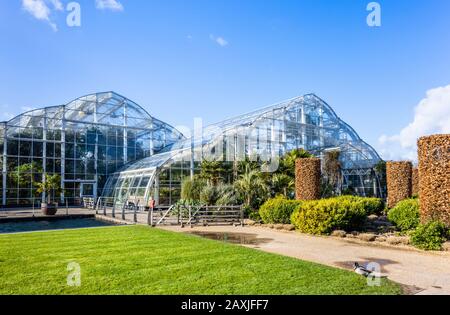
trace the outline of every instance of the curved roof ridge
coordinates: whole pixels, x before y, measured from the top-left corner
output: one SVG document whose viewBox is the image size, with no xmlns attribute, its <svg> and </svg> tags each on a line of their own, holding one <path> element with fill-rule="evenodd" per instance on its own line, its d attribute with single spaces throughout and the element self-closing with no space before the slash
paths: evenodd
<svg viewBox="0 0 450 315">
<path fill-rule="evenodd" d="M 121 99 L 125 102 L 130 103 L 147 116 L 146 118 L 162 124 L 166 126 L 180 135 L 182 140 L 185 137 L 180 131 L 170 124 L 159 119 L 153 116 L 143 107 L 134 101 L 114 91 L 110 90 L 111 91 L 107 91 L 91 93 L 75 98 L 68 102 L 64 104 L 57 105 L 51 106 L 46 106 L 29 110 L 19 114 L 11 118 L 11 119 L 0 122 L 0 124 L 8 125 L 15 120 L 25 116 L 31 116 L 32 113 L 39 111 L 43 111 L 45 112 L 50 109 L 65 109 L 72 104 L 76 103 L 78 101 L 82 102 L 84 98 L 95 97 L 97 100 L 100 95 L 110 95 L 109 100 L 115 97 Z"/>
<path fill-rule="evenodd" d="M 111 90 L 109 91 L 98 92 L 87 94 L 83 96 L 78 97 L 67 103 L 63 106 L 66 106 L 78 100 L 81 100 L 82 98 L 86 98 L 90 96 L 97 96 L 101 94 L 111 94 L 119 97 L 132 103 L 138 107 L 138 108 L 143 110 L 150 118 L 152 118 L 157 119 L 151 115 L 146 109 L 137 103 L 127 97 L 123 96 L 123 95 Z"/>
<path fill-rule="evenodd" d="M 71 104 L 75 102 L 91 96 L 97 96 L 101 94 L 111 94 L 119 97 L 132 103 L 138 107 L 140 109 L 144 111 L 144 113 L 148 115 L 148 117 L 156 120 L 161 121 L 149 114 L 149 112 L 143 107 L 137 103 L 130 99 L 114 91 L 110 90 L 111 91 L 105 91 L 85 94 L 85 95 L 75 98 L 66 103 L 58 105 L 39 107 L 41 108 L 36 108 L 26 111 L 15 116 L 8 120 L 3 121 L 0 123 L 8 123 L 20 117 L 39 110 L 45 110 L 55 108 L 66 107 Z M 167 126 L 168 125 L 174 129 L 176 129 L 174 127 L 164 122 Z"/>
</svg>

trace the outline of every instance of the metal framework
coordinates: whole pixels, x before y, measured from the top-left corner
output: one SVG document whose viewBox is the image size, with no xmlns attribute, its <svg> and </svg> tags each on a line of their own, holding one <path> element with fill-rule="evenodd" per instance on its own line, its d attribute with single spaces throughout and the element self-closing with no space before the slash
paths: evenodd
<svg viewBox="0 0 450 315">
<path fill-rule="evenodd" d="M 2 191 L 2 204 L 9 206 L 30 205 L 36 196 L 34 184 L 30 183 L 19 183 L 12 174 L 23 165 L 33 163 L 40 166 L 35 172 L 61 175 L 61 185 L 65 192 L 54 198 L 71 203 L 79 203 L 83 196 L 97 197 L 102 190 L 109 176 L 128 163 L 148 157 L 164 150 L 169 150 L 173 144 L 183 139 L 183 135 L 171 126 L 149 115 L 147 111 L 127 98 L 113 92 L 105 92 L 83 96 L 63 105 L 33 110 L 20 115 L 6 122 L 0 124 L 0 149 L 2 153 L 0 186 Z M 43 175 L 38 173 L 33 175 L 38 177 Z"/>
<path fill-rule="evenodd" d="M 172 204 L 180 198 L 180 187 L 182 179 L 197 172 L 202 159 L 216 159 L 228 161 L 257 158 L 272 162 L 284 154 L 294 149 L 304 148 L 321 158 L 326 150 L 339 150 L 341 154 L 342 173 L 344 178 L 344 187 L 352 187 L 359 195 L 381 195 L 381 188 L 373 168 L 381 159 L 375 150 L 361 139 L 351 127 L 339 118 L 330 106 L 314 94 L 308 94 L 206 127 L 198 135 L 179 141 L 169 148 L 163 149 L 161 153 L 138 161 L 125 167 L 110 177 L 103 192 L 103 196 L 113 198 L 118 202 L 129 200 L 145 205 L 151 196 L 159 204 Z"/>
</svg>

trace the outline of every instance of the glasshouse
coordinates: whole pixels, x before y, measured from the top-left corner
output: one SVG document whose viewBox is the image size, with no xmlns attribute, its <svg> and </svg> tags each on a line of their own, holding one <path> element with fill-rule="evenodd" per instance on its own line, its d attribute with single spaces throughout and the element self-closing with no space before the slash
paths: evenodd
<svg viewBox="0 0 450 315">
<path fill-rule="evenodd" d="M 128 163 L 148 157 L 169 148 L 183 138 L 182 134 L 169 125 L 149 115 L 143 108 L 124 97 L 112 92 L 84 96 L 64 105 L 43 108 L 24 113 L 0 125 L 0 146 L 3 152 L 1 181 L 3 205 L 13 206 L 30 205 L 35 199 L 42 198 L 36 194 L 34 182 L 40 181 L 43 174 L 59 174 L 61 179 L 61 194 L 53 198 L 71 204 L 79 204 L 83 196 L 97 197 L 102 190 L 109 176 Z"/>
<path fill-rule="evenodd" d="M 238 162 L 248 160 L 261 162 L 261 172 L 274 172 L 278 166 L 277 161 L 286 153 L 296 149 L 303 149 L 322 159 L 328 151 L 339 152 L 340 167 L 343 180 L 342 188 L 351 188 L 355 194 L 366 196 L 383 196 L 383 189 L 374 167 L 381 159 L 375 150 L 361 139 L 353 129 L 339 118 L 330 106 L 314 94 L 309 94 L 277 104 L 194 131 L 193 136 L 179 141 L 173 145 L 165 148 L 159 153 L 127 165 L 109 178 L 103 192 L 103 198 L 108 198 L 120 203 L 130 201 L 136 204 L 145 204 L 152 198 L 158 205 L 170 205 L 180 199 L 181 186 L 183 179 L 195 176 L 200 171 L 202 163 L 206 161 L 220 161 L 234 165 Z"/>
<path fill-rule="evenodd" d="M 222 161 L 231 165 L 247 160 L 260 162 L 262 172 L 272 172 L 277 169 L 279 157 L 295 149 L 303 149 L 318 157 L 323 157 L 328 151 L 338 151 L 344 188 L 350 188 L 358 195 L 383 196 L 383 190 L 374 167 L 381 159 L 375 150 L 361 139 L 353 129 L 339 118 L 330 106 L 314 94 L 305 95 L 193 131 L 193 136 L 186 137 L 172 126 L 153 117 L 144 109 L 130 100 L 113 92 L 106 92 L 89 95 L 76 99 L 68 104 L 33 110 L 0 125 L 0 145 L 3 151 L 1 188 L 3 206 L 17 206 L 28 205 L 45 196 L 36 192 L 35 182 L 51 174 L 59 174 L 61 190 L 54 198 L 62 203 L 79 204 L 84 197 L 108 198 L 118 202 L 132 201 L 142 205 L 153 199 L 160 205 L 170 205 L 180 199 L 181 184 L 183 179 L 195 176 L 205 161 Z"/>
</svg>

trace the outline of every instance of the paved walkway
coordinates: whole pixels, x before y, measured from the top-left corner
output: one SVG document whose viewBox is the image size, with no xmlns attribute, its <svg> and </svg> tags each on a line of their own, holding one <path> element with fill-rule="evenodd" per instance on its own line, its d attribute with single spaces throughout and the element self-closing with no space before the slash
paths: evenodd
<svg viewBox="0 0 450 315">
<path fill-rule="evenodd" d="M 194 232 L 227 233 L 228 239 L 236 238 L 244 241 L 244 246 L 255 248 L 265 251 L 293 257 L 345 269 L 351 269 L 354 262 L 366 263 L 371 262 L 378 262 L 381 266 L 383 275 L 396 282 L 405 285 L 406 291 L 411 294 L 450 294 L 450 252 L 429 253 L 413 250 L 392 248 L 367 244 L 362 244 L 335 238 L 326 237 L 317 237 L 305 235 L 295 232 L 278 231 L 260 227 L 240 227 L 226 226 L 185 228 L 164 226 L 163 229 L 180 232 Z"/>
<path fill-rule="evenodd" d="M 0 209 L 0 221 L 3 219 L 21 219 L 37 217 L 38 218 L 43 218 L 45 217 L 42 213 L 40 208 L 30 209 L 29 207 L 25 209 Z M 59 207 L 56 215 L 51 217 L 60 217 L 78 215 L 95 215 L 95 210 L 90 210 L 82 208 L 73 208 Z"/>
</svg>

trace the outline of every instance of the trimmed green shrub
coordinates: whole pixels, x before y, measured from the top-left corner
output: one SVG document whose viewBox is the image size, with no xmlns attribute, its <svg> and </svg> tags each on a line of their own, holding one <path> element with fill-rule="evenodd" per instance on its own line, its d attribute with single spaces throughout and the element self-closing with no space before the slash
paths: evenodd
<svg viewBox="0 0 450 315">
<path fill-rule="evenodd" d="M 379 198 L 359 198 L 359 202 L 361 202 L 367 212 L 367 215 L 380 215 L 384 212 L 385 206 L 385 204 L 383 200 Z"/>
<path fill-rule="evenodd" d="M 442 245 L 446 240 L 448 236 L 448 232 L 446 227 L 443 222 L 435 221 L 431 221 L 425 224 L 420 224 L 411 234 L 411 243 L 416 247 L 420 249 L 427 250 L 442 250 Z"/>
<path fill-rule="evenodd" d="M 289 224 L 291 215 L 298 205 L 301 204 L 301 201 L 289 200 L 282 196 L 280 196 L 275 198 L 267 200 L 259 209 L 259 214 L 262 220 L 266 224 Z"/>
<path fill-rule="evenodd" d="M 355 229 L 363 225 L 368 213 L 363 202 L 357 197 L 346 196 L 320 200 L 302 202 L 293 213 L 291 217 L 291 223 L 299 230 L 304 233 L 315 234 L 329 234 L 334 230 L 346 230 Z"/>
<path fill-rule="evenodd" d="M 367 215 L 371 215 L 373 214 L 377 215 L 381 215 L 383 212 L 385 208 L 385 204 L 383 200 L 378 198 L 359 197 L 357 196 L 343 195 L 345 196 L 335 197 L 339 200 L 347 200 L 351 202 L 359 203 L 363 206 L 367 213 Z"/>
<path fill-rule="evenodd" d="M 392 209 L 388 212 L 388 219 L 398 227 L 402 231 L 406 231 L 411 230 L 417 227 L 420 223 L 419 200 L 417 199 L 409 199 L 401 201 L 397 205 L 397 206 Z"/>
</svg>

